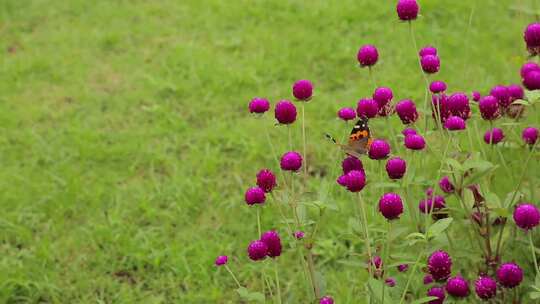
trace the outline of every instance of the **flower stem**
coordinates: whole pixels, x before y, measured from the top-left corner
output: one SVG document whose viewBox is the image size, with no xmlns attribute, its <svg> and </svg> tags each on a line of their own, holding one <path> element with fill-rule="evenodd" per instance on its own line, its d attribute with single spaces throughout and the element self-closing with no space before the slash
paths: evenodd
<svg viewBox="0 0 540 304">
<path fill-rule="evenodd" d="M 406 295 L 412 278 L 415 273 L 416 269 L 421 258 L 423 257 L 424 253 L 425 250 L 423 250 L 418 256 L 417 260 L 416 260 L 412 269 L 409 275 L 404 289 L 399 303 L 402 304 L 404 300 Z"/>
<path fill-rule="evenodd" d="M 372 259 L 370 244 L 369 231 L 367 223 L 367 218 L 364 203 L 360 193 L 359 191 L 358 194 L 359 203 L 361 211 L 363 228 L 364 228 L 364 233 L 366 250 L 368 255 L 368 270 L 370 274 L 371 272 L 371 257 Z"/>
<path fill-rule="evenodd" d="M 256 206 L 257 223 L 258 231 L 258 237 L 261 237 L 261 228 L 260 211 L 260 207 L 258 206 Z"/>
<path fill-rule="evenodd" d="M 278 271 L 277 264 L 277 260 L 276 260 L 272 262 L 274 262 L 274 269 L 276 284 L 277 293 L 278 303 L 281 304 L 282 302 L 281 297 L 280 284 Z"/>
<path fill-rule="evenodd" d="M 413 44 L 415 52 L 416 53 L 414 54 L 418 56 L 418 62 L 423 78 L 425 82 L 425 90 L 424 99 L 423 114 L 426 115 L 427 111 L 427 97 L 429 94 L 429 81 L 427 77 L 422 68 L 420 55 L 419 57 L 418 55 L 418 48 L 413 28 L 412 24 L 413 23 L 409 21 L 408 23 L 409 27 L 409 31 Z M 428 119 L 427 120 L 424 116 L 425 120 L 424 133 L 427 129 Z"/>
<path fill-rule="evenodd" d="M 370 79 L 375 90 L 377 88 L 377 84 L 373 73 L 372 68 L 371 66 L 368 67 L 369 75 Z"/>
<path fill-rule="evenodd" d="M 291 131 L 292 133 L 290 125 L 287 125 L 288 132 L 288 136 L 289 150 L 291 151 L 293 150 L 292 145 L 292 136 Z"/>
<path fill-rule="evenodd" d="M 305 176 L 305 180 L 307 183 L 308 173 L 308 167 L 306 149 L 306 142 L 305 123 L 305 102 L 303 102 L 301 103 L 302 107 L 302 130 L 303 150 L 303 154 L 304 164 L 303 164 Z"/>
<path fill-rule="evenodd" d="M 307 255 L 308 267 L 310 275 L 312 285 L 313 289 L 316 299 L 320 299 L 320 290 L 315 277 L 315 268 L 314 264 L 312 251 L 308 248 Z"/>
<path fill-rule="evenodd" d="M 391 242 L 390 241 L 390 237 L 391 235 L 392 223 L 390 219 L 387 224 L 388 227 L 387 232 L 387 236 L 386 240 L 384 258 L 382 264 L 383 275 L 382 300 L 382 304 L 384 304 L 385 298 L 385 289 L 386 283 L 384 280 L 385 277 L 388 272 L 387 268 L 385 272 L 385 269 L 389 263 L 388 260 L 390 249 Z"/>
<path fill-rule="evenodd" d="M 242 286 L 234 274 L 231 270 L 227 265 L 224 265 L 225 268 L 229 273 L 232 277 L 235 282 L 240 289 Z"/>
<path fill-rule="evenodd" d="M 539 276 L 540 272 L 539 268 L 538 267 L 538 263 L 536 258 L 535 247 L 533 243 L 532 236 L 532 231 L 527 231 L 529 242 L 531 248 L 532 256 L 535 268 L 536 276 L 537 277 Z"/>
</svg>

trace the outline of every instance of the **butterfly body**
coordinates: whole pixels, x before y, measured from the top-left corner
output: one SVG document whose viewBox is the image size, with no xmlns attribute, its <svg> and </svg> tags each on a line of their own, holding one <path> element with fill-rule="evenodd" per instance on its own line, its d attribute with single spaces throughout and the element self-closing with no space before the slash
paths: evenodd
<svg viewBox="0 0 540 304">
<path fill-rule="evenodd" d="M 371 144 L 372 140 L 369 128 L 367 118 L 363 118 L 358 120 L 351 131 L 347 144 L 341 144 L 339 143 L 329 135 L 326 136 L 333 141 L 343 149 L 345 153 L 358 157 L 367 153 Z"/>
</svg>

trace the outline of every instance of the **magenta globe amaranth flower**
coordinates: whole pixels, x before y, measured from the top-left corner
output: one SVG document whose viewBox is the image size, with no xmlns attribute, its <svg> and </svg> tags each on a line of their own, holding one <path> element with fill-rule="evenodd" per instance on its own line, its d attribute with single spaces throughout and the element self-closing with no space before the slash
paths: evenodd
<svg viewBox="0 0 540 304">
<path fill-rule="evenodd" d="M 447 293 L 455 297 L 462 298 L 466 297 L 469 295 L 470 291 L 468 281 L 463 278 L 462 276 L 458 275 L 456 276 L 448 279 L 447 283 L 446 284 L 446 289 Z"/>
<path fill-rule="evenodd" d="M 267 99 L 261 98 L 253 98 L 248 105 L 250 113 L 256 113 L 261 114 L 269 110 L 270 105 Z"/>
<path fill-rule="evenodd" d="M 347 189 L 352 192 L 358 192 L 362 190 L 365 186 L 366 182 L 366 177 L 364 172 L 362 171 L 357 170 L 353 170 L 346 174 L 346 176 L 345 181 Z"/>
<path fill-rule="evenodd" d="M 303 159 L 299 152 L 294 151 L 289 151 L 284 154 L 281 158 L 280 165 L 281 169 L 287 171 L 297 171 L 301 168 Z"/>
<path fill-rule="evenodd" d="M 493 96 L 489 95 L 480 99 L 479 104 L 479 108 L 482 118 L 486 120 L 494 120 L 500 117 L 501 114 L 499 109 L 499 105 L 498 100 Z"/>
<path fill-rule="evenodd" d="M 290 124 L 294 122 L 296 120 L 297 112 L 296 108 L 293 103 L 287 100 L 281 100 L 276 104 L 275 109 L 275 117 L 277 121 L 281 124 Z"/>
<path fill-rule="evenodd" d="M 443 288 L 441 287 L 433 287 L 428 290 L 427 295 L 428 296 L 432 297 L 436 297 L 437 299 L 429 301 L 428 303 L 431 304 L 443 304 L 445 299 L 445 292 Z"/>
<path fill-rule="evenodd" d="M 276 188 L 276 177 L 274 173 L 268 169 L 262 169 L 262 170 L 258 172 L 256 176 L 257 180 L 257 185 L 267 193 L 272 191 L 275 186 Z"/>
<path fill-rule="evenodd" d="M 526 144 L 533 145 L 535 144 L 538 138 L 539 132 L 540 131 L 536 128 L 532 127 L 526 127 L 522 132 L 522 138 Z"/>
<path fill-rule="evenodd" d="M 432 55 L 436 56 L 437 54 L 437 49 L 434 47 L 430 45 L 428 45 L 424 47 L 419 51 L 419 56 L 422 57 L 426 56 L 427 55 Z"/>
<path fill-rule="evenodd" d="M 303 231 L 295 231 L 294 233 L 294 237 L 298 240 L 300 240 L 304 238 L 305 234 Z"/>
<path fill-rule="evenodd" d="M 268 248 L 266 244 L 259 240 L 255 240 L 257 241 L 253 241 L 249 244 L 248 249 L 247 248 L 249 258 L 254 261 L 262 260 L 266 258 Z"/>
<path fill-rule="evenodd" d="M 496 98 L 500 107 L 505 108 L 509 106 L 511 102 L 510 95 L 510 93 L 507 87 L 502 85 L 498 85 L 494 87 L 490 90 L 490 95 Z"/>
<path fill-rule="evenodd" d="M 466 127 L 465 121 L 460 117 L 458 116 L 451 116 L 445 121 L 444 126 L 445 128 L 451 131 L 453 131 L 464 130 Z"/>
<path fill-rule="evenodd" d="M 421 212 L 426 214 L 432 212 L 432 213 L 437 212 L 442 209 L 446 207 L 446 203 L 444 197 L 438 195 L 434 197 L 429 197 L 426 199 L 421 200 L 419 204 L 419 209 Z"/>
<path fill-rule="evenodd" d="M 448 176 L 445 176 L 441 178 L 439 182 L 439 186 L 442 191 L 446 193 L 452 193 L 455 191 L 455 187 L 454 186 L 451 182 Z"/>
<path fill-rule="evenodd" d="M 448 253 L 442 250 L 438 250 L 433 252 L 428 259 L 428 272 L 432 275 L 434 280 L 439 281 L 444 281 L 451 275 L 452 260 Z"/>
<path fill-rule="evenodd" d="M 524 38 L 526 45 L 527 49 L 532 56 L 539 55 L 540 55 L 540 23 L 536 22 L 528 25 L 524 32 Z"/>
<path fill-rule="evenodd" d="M 397 266 L 398 271 L 401 272 L 406 272 L 408 270 L 409 266 L 408 264 L 401 264 Z"/>
<path fill-rule="evenodd" d="M 447 88 L 447 86 L 445 82 L 441 81 L 434 81 L 430 84 L 429 88 L 432 93 L 436 94 L 444 92 Z"/>
<path fill-rule="evenodd" d="M 503 286 L 507 288 L 513 288 L 519 285 L 523 279 L 523 272 L 521 268 L 517 264 L 513 263 L 504 263 L 498 268 L 496 273 L 498 282 Z"/>
<path fill-rule="evenodd" d="M 361 66 L 364 67 L 370 67 L 376 64 L 378 60 L 378 55 L 379 57 L 378 51 L 376 47 L 368 44 L 369 45 L 365 45 L 360 48 L 357 54 L 357 59 Z"/>
<path fill-rule="evenodd" d="M 260 241 L 261 241 L 266 244 L 267 248 L 267 255 L 270 257 L 276 257 L 281 255 L 282 248 L 281 241 L 279 235 L 276 231 L 272 230 L 266 232 L 264 232 L 261 237 Z"/>
<path fill-rule="evenodd" d="M 263 189 L 259 187 L 253 187 L 248 189 L 245 193 L 245 200 L 248 205 L 261 204 L 265 202 L 266 197 L 265 193 Z"/>
<path fill-rule="evenodd" d="M 510 97 L 511 102 L 512 102 L 519 99 L 523 99 L 524 97 L 524 92 L 523 88 L 519 85 L 515 84 L 512 84 L 507 87 Z"/>
<path fill-rule="evenodd" d="M 417 131 L 415 129 L 411 128 L 406 128 L 400 133 L 405 136 L 417 134 Z"/>
<path fill-rule="evenodd" d="M 407 21 L 414 20 L 418 17 L 419 7 L 416 0 L 399 0 L 397 4 L 396 9 L 399 19 L 403 21 Z"/>
<path fill-rule="evenodd" d="M 504 139 L 504 134 L 502 129 L 498 128 L 493 128 L 493 129 L 486 131 L 486 133 L 484 135 L 484 142 L 488 144 L 496 144 L 500 142 Z"/>
<path fill-rule="evenodd" d="M 425 141 L 423 137 L 421 135 L 417 134 L 412 134 L 414 135 L 409 135 L 404 138 L 404 143 L 405 147 L 411 150 L 423 150 L 425 147 Z"/>
<path fill-rule="evenodd" d="M 379 87 L 377 88 L 376 88 L 372 96 L 373 100 L 375 100 L 379 106 L 379 108 L 381 108 L 391 101 L 393 98 L 393 93 L 391 89 L 387 87 Z"/>
<path fill-rule="evenodd" d="M 304 101 L 308 101 L 311 99 L 313 91 L 313 87 L 312 83 L 308 80 L 300 80 L 296 82 L 295 82 L 293 86 L 293 95 L 297 100 Z"/>
<path fill-rule="evenodd" d="M 224 255 L 221 255 L 217 257 L 215 261 L 215 265 L 217 266 L 221 266 L 227 264 L 228 260 L 228 256 Z"/>
<path fill-rule="evenodd" d="M 478 278 L 475 282 L 475 291 L 478 297 L 484 300 L 487 300 L 492 298 L 496 296 L 497 287 L 497 283 L 496 282 L 493 278 L 485 276 Z"/>
<path fill-rule="evenodd" d="M 385 279 L 385 284 L 390 287 L 394 287 L 396 284 L 396 279 L 392 277 L 389 277 Z"/>
<path fill-rule="evenodd" d="M 369 158 L 378 160 L 386 158 L 389 155 L 390 151 L 390 145 L 384 140 L 380 139 L 376 139 L 374 140 L 373 140 L 369 148 L 369 150 L 368 154 Z"/>
<path fill-rule="evenodd" d="M 464 93 L 459 92 L 451 95 L 449 98 L 447 103 L 448 109 L 452 115 L 460 117 L 465 120 L 469 118 L 471 114 L 468 96 Z"/>
<path fill-rule="evenodd" d="M 386 164 L 386 170 L 388 175 L 390 179 L 401 179 L 404 175 L 406 172 L 406 161 L 401 158 L 397 157 L 396 157 L 389 159 Z"/>
<path fill-rule="evenodd" d="M 447 96 L 443 93 L 440 94 L 432 96 L 432 116 L 436 121 L 440 120 L 443 124 L 451 114 L 448 106 L 449 100 L 448 96 Z"/>
<path fill-rule="evenodd" d="M 345 107 L 346 108 L 342 108 L 337 112 L 337 116 L 341 119 L 345 121 L 347 121 L 352 120 L 356 118 L 356 113 L 354 109 L 353 108 Z"/>
<path fill-rule="evenodd" d="M 527 72 L 523 78 L 523 85 L 529 90 L 540 90 L 540 71 L 532 70 L 534 71 Z"/>
<path fill-rule="evenodd" d="M 372 99 L 362 99 L 358 101 L 356 112 L 357 112 L 358 117 L 365 118 L 372 118 L 376 116 L 378 112 L 379 108 L 377 102 Z"/>
<path fill-rule="evenodd" d="M 344 174 L 346 174 L 353 170 L 363 171 L 363 165 L 361 161 L 361 160 L 354 156 L 349 156 L 343 160 L 342 163 L 342 169 Z"/>
<path fill-rule="evenodd" d="M 434 55 L 428 55 L 421 57 L 420 63 L 422 68 L 424 72 L 429 74 L 433 74 L 438 72 L 440 68 L 440 60 L 438 56 Z"/>
<path fill-rule="evenodd" d="M 412 100 L 407 99 L 401 101 L 397 103 L 395 108 L 397 113 L 403 124 L 407 124 L 414 123 L 418 118 L 418 113 L 415 104 Z"/>
<path fill-rule="evenodd" d="M 401 197 L 395 193 L 386 193 L 380 198 L 379 203 L 379 210 L 384 217 L 388 220 L 398 219 L 403 212 L 403 205 Z"/>
<path fill-rule="evenodd" d="M 525 230 L 529 230 L 535 228 L 540 222 L 540 211 L 534 204 L 524 203 L 517 206 L 514 211 L 513 216 L 515 222 L 517 226 Z"/>
<path fill-rule="evenodd" d="M 424 285 L 428 285 L 434 282 L 433 276 L 430 274 L 426 274 L 423 279 L 423 281 Z"/>
<path fill-rule="evenodd" d="M 371 260 L 370 259 L 371 272 L 374 277 L 377 278 L 377 279 L 382 277 L 384 273 L 383 270 L 383 262 L 380 256 L 373 256 Z"/>
<path fill-rule="evenodd" d="M 471 95 L 471 96 L 473 100 L 474 101 L 476 102 L 480 101 L 481 97 L 482 97 L 480 93 L 481 92 L 476 91 L 473 91 Z"/>
<path fill-rule="evenodd" d="M 525 76 L 528 72 L 533 71 L 535 71 L 540 72 L 540 67 L 537 63 L 533 62 L 528 62 L 524 64 L 521 66 L 520 71 L 521 78 L 525 78 Z"/>
<path fill-rule="evenodd" d="M 334 304 L 334 301 L 332 297 L 328 296 L 325 296 L 320 299 L 319 304 Z"/>
<path fill-rule="evenodd" d="M 336 179 L 336 181 L 340 186 L 346 187 L 347 185 L 347 174 L 344 174 L 340 176 Z"/>
</svg>

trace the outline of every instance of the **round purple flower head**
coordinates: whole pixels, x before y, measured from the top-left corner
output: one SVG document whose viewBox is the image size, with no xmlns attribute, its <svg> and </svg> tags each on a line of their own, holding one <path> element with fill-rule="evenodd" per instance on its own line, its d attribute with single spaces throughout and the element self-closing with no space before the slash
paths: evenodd
<svg viewBox="0 0 540 304">
<path fill-rule="evenodd" d="M 301 168 L 302 164 L 302 157 L 299 153 L 294 151 L 289 151 L 291 152 L 286 152 L 281 158 L 280 165 L 281 169 L 287 171 L 297 171 Z"/>
<path fill-rule="evenodd" d="M 540 222 L 540 212 L 536 206 L 528 203 L 524 203 L 517 206 L 514 211 L 513 216 L 515 222 L 517 226 L 525 230 L 529 230 L 536 227 Z"/>
<path fill-rule="evenodd" d="M 421 212 L 426 214 L 430 212 L 436 212 L 446 207 L 446 205 L 444 197 L 438 195 L 434 197 L 429 197 L 426 199 L 420 201 L 419 205 L 419 209 Z"/>
<path fill-rule="evenodd" d="M 472 97 L 473 101 L 478 102 L 481 98 L 481 94 L 477 91 L 473 91 L 472 93 Z"/>
<path fill-rule="evenodd" d="M 524 92 L 523 88 L 519 85 L 515 84 L 512 84 L 507 87 L 507 88 L 509 92 L 511 101 L 512 102 L 519 99 L 523 99 L 524 97 Z"/>
<path fill-rule="evenodd" d="M 356 118 L 356 113 L 354 109 L 353 108 L 345 107 L 346 108 L 342 108 L 338 111 L 337 116 L 341 119 L 345 121 L 348 121 L 353 119 Z"/>
<path fill-rule="evenodd" d="M 303 231 L 295 231 L 294 233 L 294 237 L 298 240 L 300 240 L 304 238 L 305 234 Z"/>
<path fill-rule="evenodd" d="M 513 263 L 503 263 L 498 269 L 496 273 L 498 282 L 503 286 L 507 288 L 513 288 L 519 285 L 523 279 L 523 272 L 521 268 L 517 264 Z"/>
<path fill-rule="evenodd" d="M 247 250 L 249 258 L 254 261 L 261 260 L 262 260 L 266 257 L 268 248 L 266 244 L 259 240 L 255 240 L 257 241 L 252 241 L 249 245 Z"/>
<path fill-rule="evenodd" d="M 372 118 L 376 116 L 379 109 L 377 102 L 376 102 L 372 99 L 361 99 L 358 101 L 357 108 L 357 113 L 358 117 L 368 118 Z"/>
<path fill-rule="evenodd" d="M 429 88 L 431 92 L 435 94 L 444 92 L 447 88 L 447 86 L 445 82 L 441 81 L 432 81 Z"/>
<path fill-rule="evenodd" d="M 458 275 L 449 279 L 448 280 L 446 286 L 446 291 L 451 295 L 455 297 L 463 298 L 468 296 L 470 292 L 469 287 L 468 281 L 463 278 L 462 276 Z"/>
<path fill-rule="evenodd" d="M 493 128 L 492 130 L 488 130 L 484 135 L 484 142 L 488 144 L 496 144 L 503 140 L 504 138 L 504 134 L 502 129 L 498 128 Z"/>
<path fill-rule="evenodd" d="M 393 99 L 393 93 L 391 89 L 387 87 L 379 87 L 377 88 L 376 88 L 372 96 L 379 106 L 379 108 L 381 108 L 388 103 Z"/>
<path fill-rule="evenodd" d="M 439 182 L 439 186 L 442 191 L 446 193 L 453 193 L 455 189 L 454 185 L 451 183 L 448 176 L 443 176 Z"/>
<path fill-rule="evenodd" d="M 287 100 L 281 100 L 276 104 L 275 109 L 275 117 L 280 124 L 290 124 L 294 122 L 296 120 L 297 112 L 296 108 L 293 103 Z"/>
<path fill-rule="evenodd" d="M 401 101 L 397 103 L 395 108 L 397 113 L 403 124 L 407 124 L 414 123 L 418 118 L 418 113 L 415 104 L 412 100 L 407 99 Z"/>
<path fill-rule="evenodd" d="M 249 105 L 249 109 L 250 113 L 256 113 L 261 114 L 269 110 L 270 105 L 267 99 L 261 98 L 255 98 L 250 101 Z"/>
<path fill-rule="evenodd" d="M 418 17 L 419 7 L 416 0 L 399 0 L 397 4 L 396 9 L 399 19 L 403 21 L 407 21 L 414 20 Z"/>
<path fill-rule="evenodd" d="M 261 237 L 261 241 L 266 244 L 267 248 L 267 255 L 270 257 L 276 257 L 281 255 L 282 248 L 281 241 L 279 235 L 276 231 L 272 230 L 269 231 L 265 232 L 264 232 Z"/>
<path fill-rule="evenodd" d="M 372 269 L 373 275 L 375 278 L 379 278 L 382 277 L 383 273 L 383 262 L 380 256 L 373 256 L 373 257 L 370 262 Z"/>
<path fill-rule="evenodd" d="M 500 117 L 500 113 L 498 100 L 494 97 L 490 95 L 489 95 L 480 99 L 479 104 L 479 108 L 481 115 L 484 120 L 494 120 Z"/>
<path fill-rule="evenodd" d="M 404 141 L 405 147 L 411 150 L 423 150 L 425 147 L 425 141 L 423 137 L 421 135 L 417 134 L 412 134 L 414 135 L 409 135 L 405 137 Z"/>
<path fill-rule="evenodd" d="M 347 185 L 347 174 L 342 174 L 344 175 L 339 176 L 336 181 L 338 184 L 344 187 L 348 186 Z"/>
<path fill-rule="evenodd" d="M 248 189 L 245 193 L 245 200 L 248 205 L 260 204 L 264 203 L 266 198 L 265 193 L 263 189 L 259 187 L 253 187 Z"/>
<path fill-rule="evenodd" d="M 433 74 L 438 72 L 440 68 L 440 60 L 438 56 L 434 55 L 427 55 L 422 57 L 420 61 L 421 63 L 422 68 L 424 72 L 429 74 Z"/>
<path fill-rule="evenodd" d="M 406 128 L 400 133 L 405 136 L 417 134 L 417 131 L 415 129 L 411 128 Z"/>
<path fill-rule="evenodd" d="M 426 274 L 423 279 L 423 281 L 424 285 L 428 285 L 434 282 L 433 276 L 429 274 Z"/>
<path fill-rule="evenodd" d="M 328 296 L 325 296 L 320 299 L 319 304 L 334 304 L 334 301 L 332 297 Z"/>
<path fill-rule="evenodd" d="M 442 250 L 438 250 L 433 252 L 428 259 L 428 271 L 433 277 L 436 281 L 444 281 L 451 275 L 452 260 L 448 253 Z"/>
<path fill-rule="evenodd" d="M 461 117 L 457 116 L 451 116 L 445 121 L 444 126 L 445 128 L 452 131 L 463 130 L 466 128 L 465 122 Z"/>
<path fill-rule="evenodd" d="M 378 55 L 379 57 L 378 51 L 376 47 L 368 44 L 369 45 L 365 45 L 360 48 L 357 54 L 357 59 L 362 67 L 370 67 L 376 64 L 378 60 Z"/>
<path fill-rule="evenodd" d="M 437 299 L 429 301 L 428 303 L 431 304 L 443 304 L 444 302 L 445 296 L 445 292 L 443 288 L 441 287 L 433 287 L 429 289 L 426 296 L 437 297 Z"/>
<path fill-rule="evenodd" d="M 376 139 L 374 140 L 373 140 L 370 146 L 368 154 L 369 158 L 377 160 L 383 159 L 387 157 L 389 155 L 390 151 L 390 145 L 384 140 L 380 139 Z"/>
<path fill-rule="evenodd" d="M 493 278 L 485 276 L 478 278 L 475 282 L 475 290 L 478 297 L 484 300 L 487 300 L 492 298 L 496 296 L 497 285 L 496 281 Z"/>
<path fill-rule="evenodd" d="M 533 145 L 535 144 L 538 138 L 539 132 L 540 131 L 536 128 L 532 127 L 526 127 L 522 132 L 522 138 L 526 144 Z"/>
<path fill-rule="evenodd" d="M 427 55 L 432 55 L 436 56 L 437 54 L 437 49 L 434 47 L 430 45 L 428 45 L 424 47 L 419 51 L 419 56 L 422 57 L 426 56 Z"/>
<path fill-rule="evenodd" d="M 384 217 L 388 220 L 398 219 L 403 211 L 403 204 L 401 199 L 399 195 L 395 193 L 386 193 L 380 198 L 379 203 L 379 210 Z"/>
<path fill-rule="evenodd" d="M 222 256 L 218 256 L 215 261 L 215 265 L 217 266 L 221 266 L 227 264 L 228 260 L 228 256 L 224 255 L 220 255 Z"/>
<path fill-rule="evenodd" d="M 268 169 L 263 169 L 258 172 L 256 176 L 257 180 L 257 185 L 261 188 L 266 192 L 271 192 L 276 185 L 276 177 L 274 173 Z"/>
<path fill-rule="evenodd" d="M 510 97 L 510 93 L 507 87 L 502 85 L 497 85 L 491 89 L 490 94 L 491 95 L 497 99 L 498 103 L 501 108 L 505 108 L 509 106 L 511 102 Z"/>
<path fill-rule="evenodd" d="M 389 277 L 385 279 L 385 284 L 390 287 L 394 287 L 396 285 L 396 281 L 395 278 L 391 277 Z"/>
<path fill-rule="evenodd" d="M 454 93 L 449 97 L 447 105 L 449 110 L 452 114 L 453 115 L 458 116 L 465 120 L 469 118 L 471 114 L 470 109 L 468 96 L 464 93 Z"/>
<path fill-rule="evenodd" d="M 346 174 L 353 170 L 363 171 L 363 165 L 361 161 L 361 160 L 354 156 L 349 156 L 342 161 L 342 165 L 343 173 Z"/>
<path fill-rule="evenodd" d="M 533 71 L 535 71 L 540 72 L 540 67 L 537 63 L 533 62 L 528 62 L 524 64 L 523 64 L 520 70 L 520 72 L 521 78 L 525 78 L 525 76 L 528 72 Z"/>
<path fill-rule="evenodd" d="M 397 266 L 398 271 L 401 272 L 406 272 L 408 270 L 409 266 L 408 264 L 401 264 Z"/>
<path fill-rule="evenodd" d="M 390 179 L 401 179 L 404 175 L 406 171 L 406 161 L 398 157 L 394 157 L 390 159 L 389 159 L 386 164 L 386 170 L 388 175 Z"/>
<path fill-rule="evenodd" d="M 295 82 L 293 86 L 293 94 L 296 99 L 302 101 L 308 101 L 311 99 L 313 91 L 313 87 L 312 83 L 308 80 L 300 80 L 296 82 Z"/>
<path fill-rule="evenodd" d="M 346 176 L 345 181 L 347 189 L 352 192 L 358 192 L 362 190 L 365 186 L 366 182 L 366 177 L 364 172 L 362 171 L 357 170 L 353 170 L 346 174 Z"/>
<path fill-rule="evenodd" d="M 532 56 L 539 55 L 540 55 L 540 23 L 536 22 L 528 25 L 524 32 L 524 41 L 525 39 L 527 49 Z"/>
<path fill-rule="evenodd" d="M 525 74 L 523 78 L 523 85 L 529 90 L 540 90 L 540 71 L 533 70 Z"/>
</svg>

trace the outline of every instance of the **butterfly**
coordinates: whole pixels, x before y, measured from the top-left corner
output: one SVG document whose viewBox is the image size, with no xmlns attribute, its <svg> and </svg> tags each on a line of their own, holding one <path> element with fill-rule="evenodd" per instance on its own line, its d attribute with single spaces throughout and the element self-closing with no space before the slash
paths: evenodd
<svg viewBox="0 0 540 304">
<path fill-rule="evenodd" d="M 326 137 L 331 140 L 337 145 L 341 147 L 347 154 L 358 157 L 367 153 L 372 142 L 372 137 L 368 125 L 368 118 L 362 118 L 358 120 L 352 129 L 347 144 L 340 144 L 330 135 L 326 133 Z"/>
</svg>

